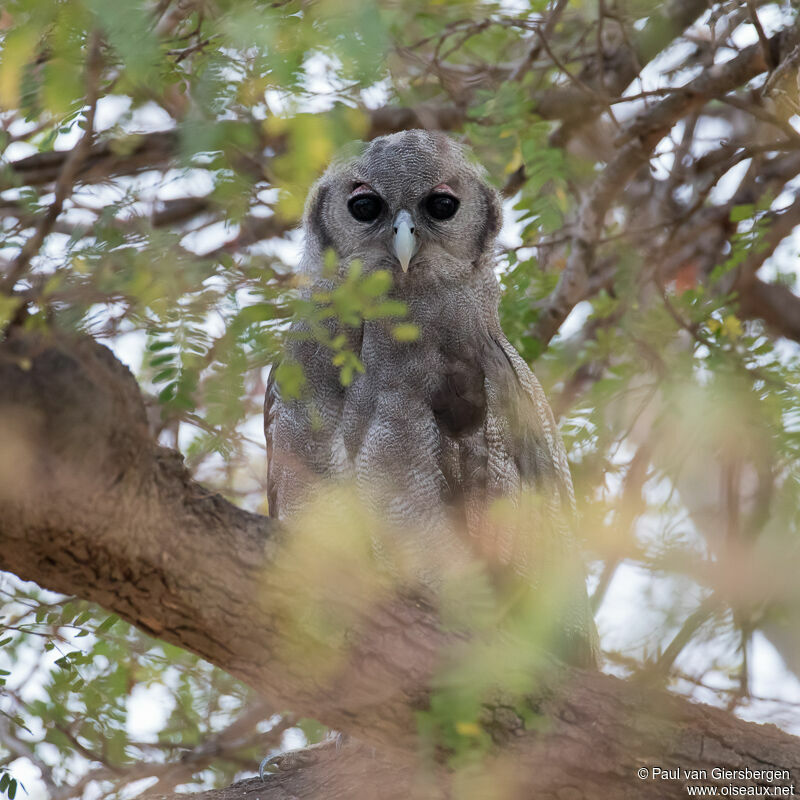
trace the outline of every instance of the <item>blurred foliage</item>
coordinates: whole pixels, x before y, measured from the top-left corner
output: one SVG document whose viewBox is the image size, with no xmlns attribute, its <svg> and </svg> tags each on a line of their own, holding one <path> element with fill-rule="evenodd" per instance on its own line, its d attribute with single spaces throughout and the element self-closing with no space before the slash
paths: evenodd
<svg viewBox="0 0 800 800">
<path fill-rule="evenodd" d="M 623 672 L 657 669 L 674 688 L 734 706 L 751 703 L 745 653 L 754 631 L 771 641 L 791 671 L 800 672 L 797 581 L 800 487 L 800 361 L 797 348 L 759 320 L 745 318 L 729 278 L 751 257 L 773 253 L 767 242 L 792 173 L 721 209 L 727 239 L 706 280 L 688 255 L 660 282 L 651 270 L 670 226 L 713 207 L 712 184 L 675 183 L 665 195 L 676 205 L 682 188 L 691 200 L 636 235 L 637 214 L 657 193 L 632 193 L 610 212 L 597 260 L 616 269 L 580 306 L 561 335 L 546 346 L 535 336 L 536 322 L 570 255 L 569 235 L 583 195 L 605 157 L 601 145 L 567 147 L 553 137 L 558 121 L 541 117 L 534 98 L 587 80 L 598 67 L 591 48 L 602 44 L 610 72 L 622 41 L 647 60 L 670 44 L 664 8 L 655 2 L 573 3 L 539 45 L 536 27 L 553 6 L 547 3 L 437 2 L 198 0 L 192 1 L 8 0 L 0 10 L 0 274 L 20 272 L 0 290 L 0 327 L 89 332 L 109 344 L 133 368 L 150 400 L 151 423 L 163 443 L 179 447 L 197 476 L 235 501 L 259 508 L 264 494 L 260 415 L 267 367 L 283 352 L 288 318 L 301 314 L 349 383 L 362 368 L 344 338 L 329 336 L 328 319 L 356 328 L 363 318 L 391 317 L 399 340 L 416 338 L 383 273 L 362 275 L 356 264 L 338 287 L 309 299 L 297 268 L 297 225 L 307 191 L 333 155 L 349 142 L 384 130 L 378 111 L 421 106 L 433 117 L 449 108 L 461 121 L 456 135 L 469 143 L 499 189 L 514 183 L 500 265 L 502 325 L 513 345 L 534 365 L 557 411 L 572 465 L 607 663 Z M 222 785 L 249 770 L 292 728 L 298 743 L 326 736 L 320 725 L 269 709 L 248 719 L 255 700 L 245 687 L 197 659 L 152 639 L 78 600 L 59 598 L 9 578 L 5 581 L 0 648 L 0 791 L 13 800 L 23 763 L 53 796 L 117 796 L 136 781 L 158 778 L 160 789 Z M 425 744 L 446 747 L 465 775 L 489 742 L 481 704 L 491 678 L 506 675 L 512 693 L 537 657 L 529 645 L 501 648 L 493 637 L 442 667 L 440 690 L 419 722 Z M 93 112 L 96 151 L 79 166 L 89 177 L 69 188 L 62 215 L 45 223 L 62 169 L 48 176 L 48 159 L 77 145 Z M 334 590 L 325 583 L 349 542 L 299 542 L 299 557 L 326 553 L 307 592 L 323 607 Z M 139 741 L 130 717 L 137 702 L 163 711 L 163 722 L 147 741 Z M 487 620 L 479 580 L 459 589 L 477 629 Z M 202 744 L 241 718 L 246 729 L 209 758 L 199 754 Z M 277 377 L 289 394 L 302 391 L 302 372 L 283 361 Z M 792 286 L 797 242 L 789 240 L 789 258 L 775 266 L 780 281 Z M 698 67 L 689 51 L 664 79 L 681 82 Z M 339 630 L 311 612 L 310 632 L 324 643 Z M 45 236 L 30 263 L 19 263 L 20 247 L 40 232 Z M 745 4 L 712 4 L 716 20 L 735 19 Z M 91 34 L 100 36 L 99 69 L 87 68 Z M 646 577 L 632 599 L 619 575 Z M 534 708 L 516 708 L 530 726 L 542 724 Z M 709 151 L 702 136 L 690 154 L 697 161 Z M 771 3 L 774 13 L 790 21 L 796 10 Z M 796 89 L 787 86 L 780 102 L 796 106 Z M 649 179 L 668 184 L 654 159 Z M 609 142 L 619 128 L 608 127 L 599 136 Z M 600 31 L 601 8 L 614 8 Z M 673 151 L 681 130 L 664 138 Z"/>
</svg>

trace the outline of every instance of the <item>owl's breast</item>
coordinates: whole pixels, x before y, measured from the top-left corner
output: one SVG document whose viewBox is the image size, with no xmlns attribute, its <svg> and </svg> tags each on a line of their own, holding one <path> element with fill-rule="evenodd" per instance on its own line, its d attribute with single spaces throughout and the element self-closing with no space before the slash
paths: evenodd
<svg viewBox="0 0 800 800">
<path fill-rule="evenodd" d="M 367 322 L 364 326 L 360 355 L 364 370 L 346 390 L 342 421 L 346 450 L 354 458 L 376 417 L 391 408 L 395 414 L 405 417 L 425 415 L 444 437 L 455 439 L 471 435 L 482 426 L 487 414 L 486 377 L 483 364 L 489 335 L 473 317 L 462 315 L 455 321 L 446 313 L 437 318 L 437 325 L 419 324 L 420 334 L 415 342 L 399 342 L 392 336 L 392 324 L 384 321 Z"/>
</svg>

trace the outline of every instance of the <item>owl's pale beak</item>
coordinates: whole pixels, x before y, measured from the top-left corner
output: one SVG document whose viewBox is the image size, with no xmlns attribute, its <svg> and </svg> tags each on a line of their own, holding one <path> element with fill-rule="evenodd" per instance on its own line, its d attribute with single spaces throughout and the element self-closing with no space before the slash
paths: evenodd
<svg viewBox="0 0 800 800">
<path fill-rule="evenodd" d="M 407 272 L 409 263 L 417 248 L 417 241 L 415 237 L 415 228 L 413 220 L 409 212 L 405 210 L 401 210 L 398 214 L 394 221 L 393 229 L 394 231 L 394 252 L 400 263 L 403 272 Z"/>
</svg>

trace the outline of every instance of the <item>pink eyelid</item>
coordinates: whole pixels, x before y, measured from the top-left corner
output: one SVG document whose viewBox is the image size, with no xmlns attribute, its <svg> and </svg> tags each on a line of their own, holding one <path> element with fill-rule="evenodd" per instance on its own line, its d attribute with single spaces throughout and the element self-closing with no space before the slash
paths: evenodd
<svg viewBox="0 0 800 800">
<path fill-rule="evenodd" d="M 375 194 L 375 193 L 371 186 L 365 183 L 361 183 L 351 192 L 350 196 L 351 198 L 357 196 L 361 194 Z"/>
<path fill-rule="evenodd" d="M 354 197 L 363 194 L 375 194 L 374 189 L 369 184 L 361 183 L 350 193 L 349 197 Z M 456 197 L 454 190 L 446 183 L 441 183 L 432 189 L 431 193 L 433 194 L 442 193 Z"/>
</svg>

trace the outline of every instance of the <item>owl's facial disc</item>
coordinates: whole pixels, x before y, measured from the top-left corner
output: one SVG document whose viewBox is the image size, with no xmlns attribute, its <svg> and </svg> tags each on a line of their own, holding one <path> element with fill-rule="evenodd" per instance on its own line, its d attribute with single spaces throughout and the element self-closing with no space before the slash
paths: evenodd
<svg viewBox="0 0 800 800">
<path fill-rule="evenodd" d="M 393 242 L 395 255 L 400 263 L 403 272 L 407 272 L 409 265 L 411 259 L 418 249 L 419 242 L 415 236 L 415 225 L 410 213 L 406 210 L 401 210 L 397 215 L 393 223 L 394 240 Z"/>
</svg>

